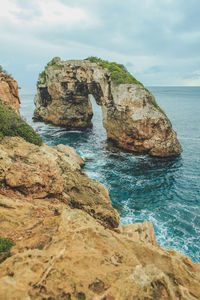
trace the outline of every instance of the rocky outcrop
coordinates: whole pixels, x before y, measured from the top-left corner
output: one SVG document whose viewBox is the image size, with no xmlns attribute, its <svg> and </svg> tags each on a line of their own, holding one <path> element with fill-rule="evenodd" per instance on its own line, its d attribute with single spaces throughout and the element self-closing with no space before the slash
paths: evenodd
<svg viewBox="0 0 200 300">
<path fill-rule="evenodd" d="M 16 244 L 11 250 L 11 256 L 0 264 L 0 299 L 18 300 L 29 299 L 86 299 L 90 300 L 115 299 L 200 299 L 200 265 L 194 264 L 192 260 L 174 251 L 165 250 L 159 247 L 156 240 L 152 224 L 148 222 L 122 226 L 119 221 L 118 213 L 112 208 L 107 189 L 101 184 L 90 179 L 81 169 L 84 163 L 72 147 L 60 145 L 52 148 L 44 144 L 40 147 L 27 143 L 23 139 L 15 137 L 11 138 L 5 137 L 0 144 L 0 236 L 12 238 Z"/>
<path fill-rule="evenodd" d="M 78 155 L 72 147 L 61 145 L 54 147 L 50 147 L 44 144 L 40 147 L 26 142 L 22 139 L 17 137 L 6 137 L 1 141 L 0 148 L 0 184 L 7 190 L 14 190 L 32 199 L 40 199 L 53 198 L 58 199 L 73 208 L 79 208 L 85 211 L 96 219 L 110 228 L 117 228 L 119 225 L 119 216 L 117 212 L 112 206 L 107 189 L 101 184 L 90 179 L 87 175 L 82 172 L 81 167 L 84 163 L 82 159 Z"/>
<path fill-rule="evenodd" d="M 0 137 L 0 237 L 11 238 L 15 244 L 12 248 L 10 254 L 0 265 L 0 299 L 5 300 L 55 300 L 59 299 L 74 300 L 88 300 L 175 299 L 200 299 L 200 264 L 194 264 L 192 260 L 174 251 L 163 250 L 156 241 L 152 223 L 147 222 L 122 226 L 117 211 L 112 207 L 107 189 L 101 184 L 90 179 L 82 170 L 84 162 L 74 149 L 68 146 L 61 145 L 50 147 L 44 144 L 40 147 L 29 143 L 18 137 Z"/>
<path fill-rule="evenodd" d="M 165 250 L 151 243 L 152 236 L 148 237 L 148 224 L 145 225 L 146 231 L 146 240 L 139 238 L 143 233 L 138 230 L 143 225 L 138 223 L 137 228 L 132 228 L 133 232 L 129 229 L 129 236 L 126 231 L 116 232 L 103 226 L 83 210 L 73 209 L 61 202 L 53 198 L 45 199 L 32 199 L 13 192 L 4 191 L 6 195 L 0 195 L 0 235 L 11 237 L 16 242 L 11 251 L 11 257 L 7 258 L 0 266 L 0 299 L 5 300 L 56 299 L 64 299 L 113 300 L 152 299 L 156 300 L 169 299 L 192 300 L 200 298 L 200 265 L 195 264 L 188 258 L 173 251 Z"/>
<path fill-rule="evenodd" d="M 96 101 L 102 108 L 103 124 L 107 132 L 107 138 L 114 143 L 114 145 L 125 150 L 138 153 L 147 153 L 154 156 L 158 156 L 162 157 L 179 155 L 182 151 L 181 146 L 178 141 L 175 133 L 167 116 L 157 104 L 153 95 L 139 83 L 127 83 L 119 84 L 112 80 L 111 74 L 108 70 L 93 62 L 86 60 L 76 60 L 62 61 L 58 58 L 55 58 L 46 66 L 45 71 L 40 74 L 37 89 L 37 94 L 35 98 L 36 109 L 34 115 L 35 119 L 47 122 L 70 129 L 75 128 L 84 129 L 92 126 L 91 119 L 93 114 L 89 94 L 93 95 Z"/>
<path fill-rule="evenodd" d="M 20 114 L 19 110 L 20 108 L 20 100 L 18 90 L 18 85 L 16 81 L 11 77 L 7 75 L 0 73 L 0 99 L 3 103 L 5 105 L 12 108 L 19 116 Z"/>
<path fill-rule="evenodd" d="M 101 184 L 92 180 L 82 172 L 83 161 L 71 147 L 62 145 L 51 147 L 44 144 L 40 147 L 26 142 L 22 139 L 17 137 L 6 137 L 1 139 L 0 148 L 0 236 L 11 238 L 16 244 L 11 250 L 10 257 L 0 264 L 0 300 L 58 299 L 119 300 L 132 299 L 200 299 L 200 265 L 194 264 L 192 260 L 174 251 L 165 250 L 159 247 L 156 240 L 152 224 L 148 222 L 121 226 L 118 213 L 112 208 L 107 189 Z"/>
</svg>

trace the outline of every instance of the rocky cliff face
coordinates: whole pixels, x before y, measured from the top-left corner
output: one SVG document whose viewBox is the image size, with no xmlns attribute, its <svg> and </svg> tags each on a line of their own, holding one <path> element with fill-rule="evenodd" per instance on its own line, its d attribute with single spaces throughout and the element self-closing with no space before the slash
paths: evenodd
<svg viewBox="0 0 200 300">
<path fill-rule="evenodd" d="M 58 57 L 48 64 L 44 71 L 39 77 L 37 94 L 35 98 L 35 103 L 36 107 L 35 114 L 35 119 L 47 122 L 70 129 L 75 128 L 83 129 L 92 126 L 91 119 L 93 114 L 89 95 L 93 95 L 96 101 L 102 108 L 103 124 L 107 132 L 107 136 L 108 140 L 112 141 L 116 146 L 129 151 L 139 153 L 148 153 L 154 156 L 170 156 L 179 155 L 182 151 L 181 147 L 177 139 L 176 134 L 172 128 L 171 124 L 166 115 L 159 107 L 156 103 L 154 96 L 140 84 L 129 83 L 117 84 L 112 80 L 109 72 L 107 69 L 87 60 L 80 61 L 61 61 Z"/>
<path fill-rule="evenodd" d="M 1 73 L 0 74 L 0 99 L 3 103 L 5 105 L 9 107 L 12 107 L 17 114 L 20 115 L 19 109 L 20 107 L 20 100 L 18 90 L 18 85 L 16 81 L 11 77 L 8 76 Z"/>
<path fill-rule="evenodd" d="M 163 249 L 157 244 L 152 223 L 147 222 L 122 226 L 117 211 L 112 207 L 107 189 L 101 184 L 92 180 L 82 171 L 83 161 L 72 147 L 61 145 L 52 148 L 44 144 L 40 147 L 29 143 L 18 137 L 5 137 L 0 139 L 0 236 L 11 238 L 15 243 L 11 250 L 10 256 L 0 264 L 0 300 L 38 300 L 42 299 L 91 300 L 175 299 L 186 300 L 200 299 L 200 265 L 193 263 L 191 259 L 176 252 Z"/>
<path fill-rule="evenodd" d="M 194 264 L 192 260 L 174 251 L 165 250 L 159 247 L 156 241 L 152 224 L 148 222 L 141 224 L 120 225 L 118 213 L 112 208 L 108 193 L 105 187 L 87 177 L 81 170 L 83 164 L 82 160 L 71 147 L 61 145 L 54 147 L 44 145 L 40 147 L 30 144 L 19 138 L 11 138 L 5 137 L 0 144 L 0 236 L 12 238 L 16 244 L 11 251 L 11 256 L 0 264 L 0 299 L 18 300 L 27 299 L 86 299 L 90 300 L 158 299 L 200 299 L 200 265 Z"/>
</svg>

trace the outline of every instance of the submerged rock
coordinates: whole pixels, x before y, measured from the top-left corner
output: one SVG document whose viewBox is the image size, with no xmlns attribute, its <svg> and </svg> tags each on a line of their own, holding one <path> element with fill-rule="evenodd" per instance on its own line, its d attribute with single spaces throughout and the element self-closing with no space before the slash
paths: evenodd
<svg viewBox="0 0 200 300">
<path fill-rule="evenodd" d="M 162 157 L 179 155 L 182 151 L 181 146 L 177 139 L 175 131 L 173 130 L 170 122 L 163 110 L 158 106 L 153 95 L 140 83 L 135 80 L 130 80 L 130 74 L 126 71 L 122 65 L 118 65 L 125 73 L 128 79 L 117 81 L 111 71 L 101 63 L 88 60 L 76 60 L 62 61 L 58 58 L 54 58 L 46 67 L 44 71 L 40 74 L 37 89 L 37 94 L 35 98 L 36 109 L 34 115 L 35 120 L 40 120 L 70 129 L 76 128 L 80 129 L 84 129 L 92 126 L 91 120 L 93 113 L 89 95 L 93 95 L 97 103 L 102 108 L 103 124 L 107 132 L 107 138 L 114 143 L 115 146 L 125 150 L 137 153 L 147 153 L 154 156 L 158 156 Z"/>
</svg>

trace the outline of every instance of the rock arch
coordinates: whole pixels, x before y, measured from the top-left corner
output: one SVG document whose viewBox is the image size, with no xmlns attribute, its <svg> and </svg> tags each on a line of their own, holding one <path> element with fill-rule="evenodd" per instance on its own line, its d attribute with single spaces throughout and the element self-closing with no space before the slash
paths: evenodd
<svg viewBox="0 0 200 300">
<path fill-rule="evenodd" d="M 172 127 L 170 122 L 166 115 L 157 104 L 153 95 L 139 83 L 126 83 L 118 84 L 114 82 L 108 69 L 88 60 L 75 60 L 61 61 L 60 58 L 54 58 L 39 76 L 37 87 L 37 93 L 35 97 L 35 102 L 36 108 L 34 114 L 35 120 L 40 120 L 70 129 L 77 128 L 84 129 L 92 126 L 91 120 L 93 114 L 89 94 L 93 95 L 97 104 L 101 106 L 103 118 L 103 124 L 107 132 L 107 138 L 113 142 L 120 148 L 133 152 L 140 153 L 147 153 L 154 156 L 172 156 L 179 155 L 182 151 L 181 147 L 176 137 L 176 134 Z"/>
</svg>

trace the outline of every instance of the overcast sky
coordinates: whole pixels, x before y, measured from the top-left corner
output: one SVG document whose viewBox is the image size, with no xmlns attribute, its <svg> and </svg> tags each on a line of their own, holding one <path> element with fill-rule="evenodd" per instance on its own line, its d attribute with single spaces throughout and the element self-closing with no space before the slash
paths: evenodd
<svg viewBox="0 0 200 300">
<path fill-rule="evenodd" d="M 112 61 L 123 63 L 132 74 L 146 86 L 169 85 L 200 85 L 200 0 L 194 0 L 83 0 L 0 0 L 0 64 L 13 75 L 21 87 L 25 88 L 29 87 L 34 88 L 38 77 L 38 73 L 42 71 L 47 62 L 55 56 L 59 56 L 63 59 L 81 59 L 91 56 L 97 56 Z"/>
</svg>

